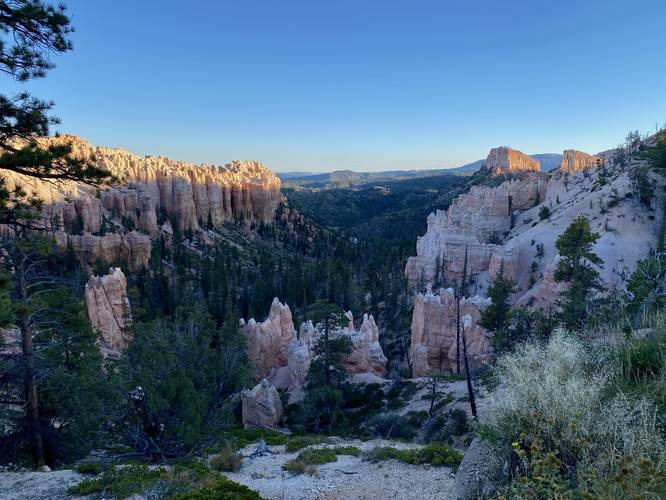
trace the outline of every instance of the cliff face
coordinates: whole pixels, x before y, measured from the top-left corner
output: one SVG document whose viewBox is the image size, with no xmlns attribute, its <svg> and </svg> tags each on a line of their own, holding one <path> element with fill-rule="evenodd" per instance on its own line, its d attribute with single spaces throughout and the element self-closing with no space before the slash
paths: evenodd
<svg viewBox="0 0 666 500">
<path fill-rule="evenodd" d="M 290 390 L 293 399 L 299 397 L 311 362 L 314 357 L 313 347 L 323 333 L 319 328 L 310 321 L 303 323 L 297 337 L 289 307 L 275 298 L 267 319 L 259 324 L 253 318 L 246 322 L 242 319 L 240 324 L 247 337 L 249 358 L 256 381 L 266 377 L 276 387 Z M 346 327 L 330 332 L 332 338 L 342 335 L 348 336 L 352 343 L 352 352 L 343 358 L 343 365 L 352 374 L 368 373 L 379 376 L 384 374 L 387 362 L 379 342 L 379 331 L 372 315 L 364 315 L 359 330 L 355 328 L 351 313 L 347 313 L 349 323 Z"/>
<path fill-rule="evenodd" d="M 623 286 L 638 262 L 656 248 L 657 221 L 648 208 L 640 203 L 631 180 L 632 165 L 615 164 L 611 155 L 590 155 L 569 150 L 564 152 L 561 168 L 549 174 L 529 173 L 495 186 L 477 186 L 455 200 L 447 211 L 438 211 L 429 216 L 427 232 L 417 240 L 416 255 L 408 260 L 405 271 L 412 286 L 422 286 L 438 282 L 450 283 L 461 278 L 466 250 L 473 291 L 483 298 L 500 269 L 516 283 L 517 292 L 513 297 L 514 302 L 547 312 L 555 307 L 563 285 L 554 281 L 554 273 L 559 257 L 554 243 L 577 216 L 587 216 L 594 231 L 601 235 L 593 250 L 605 261 L 599 271 L 602 279 L 609 289 Z M 448 298 L 441 295 L 416 295 L 412 329 L 412 362 L 418 375 L 439 365 L 432 352 L 441 352 L 444 356 L 441 366 L 450 371 L 450 358 L 445 348 L 450 345 L 450 327 L 441 326 L 450 320 L 452 306 Z M 478 341 L 478 360 L 484 359 L 483 349 L 489 349 L 491 345 Z M 472 330 L 479 315 L 467 310 Z"/>
<path fill-rule="evenodd" d="M 600 156 L 592 155 L 582 152 L 574 150 L 565 150 L 563 153 L 563 157 L 559 167 L 563 171 L 570 173 L 574 173 L 587 168 L 601 165 L 602 159 Z"/>
<path fill-rule="evenodd" d="M 52 231 L 68 234 L 92 235 L 101 239 L 94 245 L 89 237 L 86 241 L 84 251 L 90 253 L 95 246 L 120 248 L 116 240 L 106 241 L 102 229 L 106 220 L 104 231 L 111 230 L 124 236 L 134 229 L 140 234 L 155 236 L 165 227 L 160 220 L 167 217 L 180 230 L 196 229 L 203 225 L 218 225 L 226 221 L 240 221 L 247 223 L 273 221 L 280 198 L 280 179 L 256 161 L 235 161 L 224 166 L 196 165 L 163 157 L 141 157 L 122 149 L 97 147 L 76 136 L 64 135 L 43 140 L 50 144 L 72 144 L 72 155 L 79 158 L 93 158 L 96 163 L 112 172 L 118 180 L 117 186 L 100 193 L 90 187 L 70 182 L 57 186 L 12 174 L 5 174 L 10 184 L 19 183 L 29 192 L 35 192 L 46 204 L 44 211 L 45 223 Z M 138 260 L 132 261 L 131 266 L 137 268 L 145 265 L 143 242 L 133 235 L 125 244 L 125 252 L 115 254 L 131 258 L 138 252 Z M 66 246 L 66 238 L 60 236 L 58 240 Z M 136 243 L 139 247 L 130 246 Z"/>
<path fill-rule="evenodd" d="M 417 377 L 427 376 L 433 373 L 457 373 L 457 307 L 452 289 L 441 289 L 436 296 L 429 288 L 425 294 L 417 294 L 414 301 L 414 309 L 411 328 L 411 348 L 412 376 Z M 487 332 L 477 325 L 482 310 L 489 304 L 491 300 L 476 296 L 471 298 L 461 300 L 461 334 L 460 355 L 462 373 L 462 335 L 464 334 L 467 345 L 468 357 L 472 368 L 478 368 L 489 359 L 491 351 L 490 343 L 487 337 Z"/>
<path fill-rule="evenodd" d="M 427 221 L 427 233 L 417 240 L 417 255 L 408 259 L 406 274 L 411 284 L 415 284 L 422 280 L 426 283 L 431 283 L 439 275 L 450 282 L 462 276 L 465 251 L 468 255 L 468 271 L 473 274 L 487 271 L 492 262 L 497 263 L 512 259 L 511 253 L 500 244 L 509 232 L 518 214 L 539 204 L 546 194 L 547 179 L 539 174 L 530 174 L 521 179 L 508 180 L 497 187 L 475 186 L 467 193 L 456 198 L 448 210 L 430 214 Z"/>
<path fill-rule="evenodd" d="M 125 332 L 126 327 L 131 323 L 131 312 L 127 294 L 127 288 L 125 276 L 120 268 L 110 268 L 108 274 L 103 276 L 91 276 L 86 284 L 84 294 L 87 314 L 94 331 L 99 334 L 98 343 L 103 356 L 117 356 L 127 348 L 131 339 Z"/>
<path fill-rule="evenodd" d="M 493 175 L 523 172 L 536 172 L 540 171 L 540 162 L 521 152 L 507 147 L 492 148 L 481 168 L 487 170 L 491 171 Z"/>
</svg>

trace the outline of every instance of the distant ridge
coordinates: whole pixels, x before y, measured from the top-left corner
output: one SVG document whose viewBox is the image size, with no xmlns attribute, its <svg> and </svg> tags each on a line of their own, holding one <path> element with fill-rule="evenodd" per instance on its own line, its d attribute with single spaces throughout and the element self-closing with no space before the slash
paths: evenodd
<svg viewBox="0 0 666 500">
<path fill-rule="evenodd" d="M 275 174 L 282 180 L 286 188 L 290 185 L 299 185 L 313 187 L 325 187 L 330 184 L 339 187 L 353 186 L 373 182 L 430 177 L 451 174 L 471 174 L 480 168 L 485 159 L 481 159 L 455 168 L 426 169 L 418 170 L 391 170 L 375 172 L 357 172 L 349 170 L 341 170 L 324 173 L 304 172 L 279 172 Z M 562 154 L 546 153 L 529 155 L 540 162 L 542 171 L 549 171 L 558 167 L 562 159 Z"/>
<path fill-rule="evenodd" d="M 541 171 L 549 171 L 558 167 L 562 159 L 562 154 L 550 153 L 543 154 L 537 154 L 529 155 L 532 159 L 538 160 L 541 164 Z M 485 160 L 486 159 L 482 159 L 448 170 L 451 172 L 462 173 L 460 172 L 470 173 L 479 169 Z"/>
</svg>

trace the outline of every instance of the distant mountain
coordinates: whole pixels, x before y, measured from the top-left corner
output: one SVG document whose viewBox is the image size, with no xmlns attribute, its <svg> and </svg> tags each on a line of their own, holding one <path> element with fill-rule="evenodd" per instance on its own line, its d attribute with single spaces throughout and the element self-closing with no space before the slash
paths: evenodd
<svg viewBox="0 0 666 500">
<path fill-rule="evenodd" d="M 562 159 L 562 154 L 546 153 L 544 154 L 540 154 L 528 155 L 541 163 L 541 171 L 549 171 L 558 167 Z M 470 173 L 478 170 L 486 159 L 481 159 L 476 161 L 475 161 L 456 168 L 450 169 L 451 172 L 460 173 Z"/>
<path fill-rule="evenodd" d="M 289 179 L 296 178 L 303 178 L 315 175 L 318 175 L 314 172 L 296 171 L 291 171 L 289 172 L 274 172 L 282 181 Z"/>
<path fill-rule="evenodd" d="M 327 173 L 306 173 L 298 176 L 296 172 L 280 173 L 275 174 L 283 181 L 283 187 L 301 187 L 325 189 L 352 187 L 370 183 L 423 178 L 452 174 L 456 174 L 449 169 L 434 169 L 430 170 L 398 170 L 375 172 L 356 172 L 348 170 L 344 170 Z"/>
<path fill-rule="evenodd" d="M 449 174 L 456 175 L 463 175 L 470 174 L 479 169 L 485 160 L 481 159 L 456 168 L 417 170 L 394 170 L 375 172 L 357 172 L 349 170 L 343 170 L 324 173 L 300 172 L 292 172 L 276 173 L 286 187 L 304 187 L 318 189 L 342 188 L 362 185 L 370 183 L 400 180 L 424 178 Z M 550 153 L 529 155 L 540 162 L 542 171 L 549 171 L 559 166 L 563 155 Z"/>
</svg>

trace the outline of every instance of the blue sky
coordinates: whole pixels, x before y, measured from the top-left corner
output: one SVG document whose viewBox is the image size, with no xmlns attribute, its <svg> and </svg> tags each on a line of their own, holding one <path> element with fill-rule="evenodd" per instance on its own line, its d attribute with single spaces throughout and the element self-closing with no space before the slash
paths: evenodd
<svg viewBox="0 0 666 500">
<path fill-rule="evenodd" d="M 97 144 L 121 146 L 140 154 L 162 154 L 184 160 L 221 164 L 234 159 L 257 159 L 277 171 L 377 170 L 449 167 L 484 157 L 492 146 L 509 145 L 528 153 L 557 152 L 570 147 L 595 152 L 617 145 L 630 129 L 651 130 L 666 120 L 666 63 L 662 60 L 666 39 L 666 4 L 663 0 L 627 1 L 490 1 L 236 0 L 232 1 L 116 0 L 65 0 L 77 30 L 73 37 L 74 51 L 56 58 L 57 67 L 47 78 L 27 85 L 36 96 L 53 99 L 62 122 L 56 130 L 78 134 Z"/>
</svg>

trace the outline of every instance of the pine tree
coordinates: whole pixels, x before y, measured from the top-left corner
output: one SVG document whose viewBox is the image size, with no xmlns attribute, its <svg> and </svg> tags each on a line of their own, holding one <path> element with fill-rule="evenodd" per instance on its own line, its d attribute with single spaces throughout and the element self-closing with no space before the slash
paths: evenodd
<svg viewBox="0 0 666 500">
<path fill-rule="evenodd" d="M 73 158 L 71 143 L 43 146 L 37 139 L 48 135 L 50 126 L 59 122 L 50 113 L 53 103 L 37 99 L 25 91 L 12 96 L 0 95 L 0 172 L 5 171 L 52 182 L 75 181 L 98 186 L 112 179 L 111 174 L 88 159 Z M 18 82 L 44 77 L 49 69 L 54 67 L 50 55 L 65 53 L 73 48 L 69 36 L 74 30 L 63 6 L 55 7 L 37 0 L 1 0 L 0 5 L 0 72 Z M 9 185 L 4 177 L 0 175 L 0 222 L 27 225 L 41 205 L 41 200 L 29 195 L 22 187 Z"/>
<path fill-rule="evenodd" d="M 557 240 L 556 244 L 560 257 L 554 276 L 556 281 L 567 283 L 568 287 L 563 293 L 560 301 L 562 321 L 567 328 L 577 330 L 583 326 L 587 318 L 588 302 L 594 292 L 604 290 L 598 272 L 594 266 L 600 266 L 604 263 L 601 258 L 593 252 L 593 247 L 600 235 L 592 231 L 588 219 L 584 216 L 578 216 Z"/>
<path fill-rule="evenodd" d="M 488 290 L 488 296 L 491 300 L 491 304 L 483 310 L 479 323 L 480 326 L 493 333 L 493 339 L 495 352 L 499 353 L 510 349 L 512 343 L 508 333 L 508 329 L 512 316 L 512 312 L 510 304 L 510 298 L 512 294 L 516 292 L 515 283 L 504 276 L 504 266 L 502 262 L 499 272 L 490 288 Z"/>
</svg>

